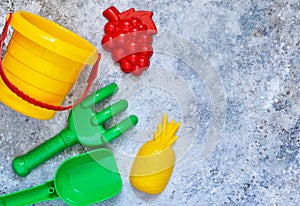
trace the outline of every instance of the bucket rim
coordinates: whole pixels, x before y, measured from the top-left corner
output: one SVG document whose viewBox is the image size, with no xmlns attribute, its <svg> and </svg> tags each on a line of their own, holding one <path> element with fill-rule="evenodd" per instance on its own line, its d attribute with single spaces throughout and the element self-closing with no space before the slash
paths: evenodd
<svg viewBox="0 0 300 206">
<path fill-rule="evenodd" d="M 15 12 L 12 16 L 11 22 L 11 26 L 19 33 L 32 41 L 37 44 L 42 46 L 48 50 L 61 55 L 67 58 L 80 63 L 85 64 L 92 65 L 96 62 L 98 55 L 97 48 L 85 39 L 74 32 L 50 20 L 36 14 L 22 10 L 20 10 Z M 36 22 L 31 22 L 30 20 L 34 20 Z M 54 34 L 55 30 L 58 34 Z M 45 25 L 47 25 L 47 29 L 46 29 Z M 44 28 L 40 27 L 44 26 Z"/>
</svg>

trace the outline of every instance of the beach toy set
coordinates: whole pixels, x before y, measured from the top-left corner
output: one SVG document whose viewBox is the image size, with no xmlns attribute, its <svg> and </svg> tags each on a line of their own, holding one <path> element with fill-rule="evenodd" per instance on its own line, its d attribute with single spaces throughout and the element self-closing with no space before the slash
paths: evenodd
<svg viewBox="0 0 300 206">
<path fill-rule="evenodd" d="M 36 119 L 45 120 L 51 119 L 57 111 L 71 109 L 68 119 L 68 126 L 56 135 L 37 147 L 23 155 L 15 158 L 12 163 L 13 170 L 20 176 L 24 177 L 37 167 L 62 151 L 76 144 L 92 147 L 102 146 L 112 141 L 131 129 L 138 123 L 138 119 L 135 115 L 131 115 L 110 128 L 104 126 L 106 122 L 127 109 L 129 103 L 125 100 L 120 100 L 100 111 L 94 111 L 95 105 L 117 93 L 118 85 L 114 83 L 108 85 L 87 96 L 97 73 L 101 55 L 94 46 L 78 35 L 55 23 L 37 15 L 24 11 L 18 11 L 8 15 L 0 40 L 0 101 L 20 113 Z M 58 198 L 70 205 L 90 205 L 110 198 L 118 194 L 122 187 L 122 182 L 115 159 L 111 151 L 105 148 L 100 148 L 74 156 L 64 161 L 57 170 L 54 179 L 32 188 L 6 195 L 0 197 L 0 206 L 21 206 Z M 105 34 L 102 40 L 102 45 L 105 50 L 111 51 L 114 61 L 120 63 L 123 72 L 139 76 L 150 64 L 150 58 L 153 53 L 152 44 L 152 35 L 158 33 L 152 18 L 153 13 L 148 11 L 136 11 L 132 8 L 121 13 L 113 6 L 105 10 L 103 14 L 109 21 L 104 28 Z M 157 194 L 163 191 L 171 176 L 175 162 L 175 153 L 171 147 L 177 139 L 176 133 L 180 125 L 173 120 L 169 124 L 167 114 L 164 114 L 162 122 L 154 133 L 154 139 L 144 144 L 140 149 L 133 163 L 129 179 L 131 184 L 140 191 L 151 194 Z M 86 66 L 91 68 L 85 91 L 80 99 L 73 104 L 65 106 L 61 105 L 76 81 L 81 72 Z M 3 59 L 1 59 L 3 46 L 10 24 L 14 29 L 12 36 Z"/>
</svg>

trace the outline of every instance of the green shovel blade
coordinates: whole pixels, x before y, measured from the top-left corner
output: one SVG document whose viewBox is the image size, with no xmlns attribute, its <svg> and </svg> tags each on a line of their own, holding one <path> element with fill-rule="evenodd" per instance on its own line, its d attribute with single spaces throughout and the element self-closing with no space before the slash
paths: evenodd
<svg viewBox="0 0 300 206">
<path fill-rule="evenodd" d="M 65 161 L 64 163 L 57 171 L 55 179 L 55 187 L 57 193 L 62 200 L 71 205 L 87 205 L 102 201 L 112 197 L 118 194 L 122 187 L 122 182 L 114 157 L 111 151 L 106 149 L 98 149 Z"/>
</svg>

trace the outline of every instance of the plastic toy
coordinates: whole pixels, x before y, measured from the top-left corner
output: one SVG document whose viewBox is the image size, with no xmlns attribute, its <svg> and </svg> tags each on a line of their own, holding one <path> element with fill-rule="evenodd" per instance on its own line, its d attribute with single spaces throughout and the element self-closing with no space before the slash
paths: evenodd
<svg viewBox="0 0 300 206">
<path fill-rule="evenodd" d="M 68 147 L 72 147 L 74 144 L 79 143 L 86 146 L 99 146 L 108 143 L 124 133 L 138 123 L 138 120 L 136 116 L 132 115 L 109 129 L 105 129 L 103 125 L 106 121 L 110 119 L 127 108 L 128 104 L 126 100 L 120 100 L 107 108 L 97 113 L 94 112 L 93 106 L 108 97 L 112 95 L 117 91 L 118 87 L 117 85 L 113 83 L 97 91 L 86 98 L 78 105 L 71 110 L 68 120 L 68 127 L 63 130 L 58 134 L 36 148 L 24 155 L 14 159 L 12 165 L 15 172 L 21 176 L 25 176 L 30 173 L 30 171 Z"/>
<path fill-rule="evenodd" d="M 157 194 L 162 192 L 165 188 L 171 176 L 174 167 L 175 161 L 175 154 L 171 146 L 172 146 L 177 139 L 175 135 L 177 131 L 180 126 L 180 122 L 175 124 L 174 119 L 168 124 L 168 117 L 166 112 L 163 117 L 162 123 L 158 125 L 158 129 L 154 133 L 154 139 L 150 141 L 145 143 L 140 149 L 135 159 L 131 169 L 130 177 L 130 181 L 133 186 L 139 190 L 151 194 Z"/>
<path fill-rule="evenodd" d="M 75 156 L 64 161 L 57 170 L 54 179 L 46 182 L 44 184 L 11 194 L 0 197 L 0 206 L 23 206 L 47 200 L 53 200 L 59 198 L 69 205 L 90 205 L 110 198 L 118 194 L 122 187 L 122 181 L 113 155 L 110 150 L 102 148 Z"/>
<path fill-rule="evenodd" d="M 25 115 L 38 119 L 44 120 L 52 118 L 55 114 L 55 110 L 62 110 L 71 108 L 73 106 L 60 106 L 76 81 L 83 68 L 87 65 L 94 65 L 93 73 L 90 77 L 88 87 L 85 95 L 87 94 L 91 84 L 97 73 L 98 65 L 100 57 L 96 48 L 82 37 L 51 21 L 34 14 L 23 11 L 18 11 L 13 14 L 9 14 L 0 39 L 1 45 L 1 53 L 4 39 L 6 38 L 7 31 L 10 23 L 14 30 L 2 63 L 0 54 L 0 61 L 1 65 L 0 74 L 0 101 L 15 110 Z"/>
<path fill-rule="evenodd" d="M 136 11 L 132 8 L 128 10 L 121 13 L 113 6 L 111 6 L 102 13 L 109 21 L 104 27 L 105 36 L 102 39 L 102 45 L 105 50 L 112 52 L 112 57 L 115 62 L 119 63 L 123 72 L 127 73 L 131 73 L 136 76 L 142 75 L 142 72 L 148 68 L 150 64 L 150 58 L 153 54 L 152 41 L 152 35 L 157 33 L 156 27 L 152 19 L 153 12 L 147 11 Z"/>
</svg>

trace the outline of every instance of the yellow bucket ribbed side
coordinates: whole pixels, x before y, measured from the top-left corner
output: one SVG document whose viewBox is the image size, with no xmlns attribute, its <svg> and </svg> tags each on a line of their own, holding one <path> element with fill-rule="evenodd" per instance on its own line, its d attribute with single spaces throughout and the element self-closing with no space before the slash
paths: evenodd
<svg viewBox="0 0 300 206">
<path fill-rule="evenodd" d="M 87 65 L 92 65 L 96 62 L 98 54 L 97 49 L 91 44 L 80 36 L 53 22 L 37 15 L 23 11 L 18 11 L 12 15 L 11 26 L 15 29 L 12 36 L 3 59 L 3 64 L 4 70 L 9 80 L 17 87 L 26 94 L 42 102 L 55 105 L 61 105 L 67 95 L 72 88 L 83 68 Z M 34 118 L 46 120 L 51 118 L 55 115 L 55 111 L 44 109 L 33 105 L 23 100 L 11 91 L 0 78 L 0 99 L 4 104 L 21 113 Z"/>
</svg>

